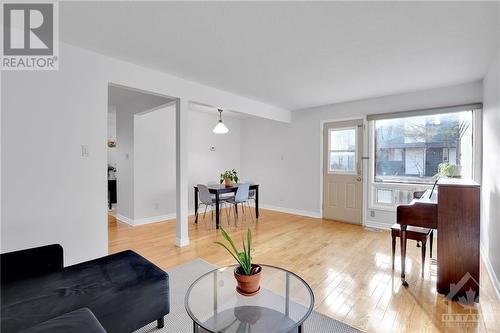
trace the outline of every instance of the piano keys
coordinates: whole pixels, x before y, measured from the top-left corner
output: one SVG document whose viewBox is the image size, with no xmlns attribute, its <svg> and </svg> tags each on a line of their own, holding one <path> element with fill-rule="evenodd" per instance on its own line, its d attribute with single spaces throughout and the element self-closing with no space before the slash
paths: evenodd
<svg viewBox="0 0 500 333">
<path fill-rule="evenodd" d="M 466 294 L 469 290 L 474 291 L 474 297 L 479 297 L 480 227 L 480 186 L 476 182 L 459 179 L 439 179 L 437 186 L 437 193 L 428 190 L 418 199 L 413 200 L 410 204 L 397 206 L 397 221 L 401 226 L 401 279 L 404 286 L 408 286 L 405 275 L 406 239 L 406 229 L 408 225 L 427 228 L 437 229 L 437 291 L 442 294 L 446 294 L 451 299 L 456 300 L 461 297 L 471 297 L 472 293 Z"/>
</svg>

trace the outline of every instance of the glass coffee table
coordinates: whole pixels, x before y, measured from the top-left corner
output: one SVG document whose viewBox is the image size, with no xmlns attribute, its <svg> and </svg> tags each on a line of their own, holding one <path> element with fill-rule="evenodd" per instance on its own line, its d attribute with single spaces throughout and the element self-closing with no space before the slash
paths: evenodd
<svg viewBox="0 0 500 333">
<path fill-rule="evenodd" d="M 284 269 L 267 265 L 262 265 L 262 275 L 260 283 L 260 290 L 255 296 L 242 296 L 236 290 L 236 281 L 233 274 L 237 265 L 233 265 L 213 270 L 199 277 L 189 288 L 185 297 L 185 305 L 187 312 L 193 321 L 193 332 L 198 333 L 206 332 L 245 333 L 276 333 L 303 332 L 302 326 L 304 322 L 312 312 L 314 303 L 314 295 L 309 285 L 297 275 Z"/>
</svg>

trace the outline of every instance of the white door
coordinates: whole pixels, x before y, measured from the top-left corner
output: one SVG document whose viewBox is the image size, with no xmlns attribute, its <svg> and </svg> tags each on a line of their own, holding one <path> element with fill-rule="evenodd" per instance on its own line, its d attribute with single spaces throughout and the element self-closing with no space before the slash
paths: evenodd
<svg viewBox="0 0 500 333">
<path fill-rule="evenodd" d="M 362 156 L 363 120 L 354 120 L 352 121 L 334 122 L 324 124 L 323 135 L 323 218 L 352 223 L 361 224 L 362 220 L 362 205 L 363 195 L 361 154 Z"/>
</svg>

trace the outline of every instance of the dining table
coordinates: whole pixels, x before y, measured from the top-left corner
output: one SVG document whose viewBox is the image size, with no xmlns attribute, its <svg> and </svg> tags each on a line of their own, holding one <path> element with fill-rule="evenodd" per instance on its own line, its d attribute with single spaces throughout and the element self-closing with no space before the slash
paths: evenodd
<svg viewBox="0 0 500 333">
<path fill-rule="evenodd" d="M 219 229 L 220 221 L 220 209 L 221 195 L 229 193 L 236 193 L 240 184 L 234 183 L 230 186 L 223 184 L 211 184 L 207 185 L 208 189 L 211 194 L 215 195 L 215 212 L 216 228 Z M 255 191 L 255 214 L 257 220 L 259 217 L 259 184 L 250 184 L 249 189 Z M 195 184 L 194 189 L 195 213 L 195 223 L 198 223 L 198 188 Z"/>
</svg>

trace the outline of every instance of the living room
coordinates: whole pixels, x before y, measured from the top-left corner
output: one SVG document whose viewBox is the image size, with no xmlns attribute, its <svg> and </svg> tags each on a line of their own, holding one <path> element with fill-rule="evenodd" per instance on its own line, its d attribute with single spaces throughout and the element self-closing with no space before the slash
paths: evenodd
<svg viewBox="0 0 500 333">
<path fill-rule="evenodd" d="M 2 3 L 4 23 L 1 81 L 1 190 L 2 332 L 54 332 L 359 332 L 498 331 L 500 306 L 500 253 L 496 239 L 500 231 L 500 2 L 170 2 L 166 1 L 50 2 L 31 7 L 10 1 Z M 161 101 L 133 110 L 122 124 L 124 100 L 133 103 L 148 94 Z M 254 290 L 244 291 L 236 275 L 261 278 Z M 109 198 L 110 164 L 116 170 L 116 204 Z M 116 116 L 115 135 L 110 135 L 109 110 Z M 39 52 L 47 44 L 51 53 Z"/>
</svg>

